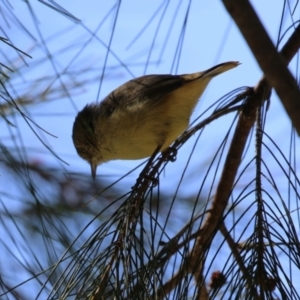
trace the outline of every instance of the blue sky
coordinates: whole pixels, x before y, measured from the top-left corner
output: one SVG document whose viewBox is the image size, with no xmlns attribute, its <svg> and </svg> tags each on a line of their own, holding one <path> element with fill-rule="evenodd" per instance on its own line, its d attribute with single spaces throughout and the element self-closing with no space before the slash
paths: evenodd
<svg viewBox="0 0 300 300">
<path fill-rule="evenodd" d="M 263 75 L 246 43 L 220 1 L 213 0 L 192 1 L 189 12 L 180 58 L 176 54 L 189 2 L 185 1 L 171 1 L 168 6 L 162 5 L 167 2 L 155 0 L 147 1 L 130 0 L 123 1 L 119 9 L 114 8 L 114 1 L 80 1 L 59 1 L 60 5 L 81 21 L 79 23 L 65 17 L 37 1 L 29 2 L 39 21 L 34 22 L 28 6 L 24 1 L 10 1 L 15 14 L 26 26 L 33 36 L 27 34 L 17 26 L 8 26 L 4 20 L 0 21 L 1 28 L 9 35 L 13 44 L 31 55 L 31 59 L 20 60 L 16 52 L 0 43 L 1 51 L 6 54 L 1 57 L 1 62 L 7 63 L 5 57 L 9 59 L 16 71 L 16 75 L 10 73 L 12 80 L 8 90 L 15 99 L 19 96 L 42 103 L 26 107 L 26 112 L 37 124 L 58 138 L 48 135 L 37 129 L 42 139 L 66 164 L 62 163 L 45 148 L 21 117 L 15 115 L 10 118 L 18 127 L 13 128 L 2 121 L 1 137 L 5 144 L 13 146 L 15 141 L 8 138 L 13 134 L 22 136 L 22 142 L 17 140 L 18 145 L 26 148 L 27 159 L 46 166 L 62 168 L 67 175 L 79 177 L 90 173 L 89 165 L 78 156 L 73 145 L 71 136 L 73 121 L 78 111 L 88 103 L 101 100 L 112 90 L 133 77 L 145 74 L 186 73 L 204 70 L 218 63 L 232 60 L 241 62 L 240 66 L 214 79 L 210 84 L 194 112 L 192 120 L 198 116 L 208 107 L 225 94 L 238 87 L 255 85 Z M 192 157 L 192 161 L 184 178 L 187 188 L 180 188 L 181 195 L 193 195 L 204 176 L 202 170 L 212 158 L 212 149 L 219 145 L 230 124 L 229 118 L 224 118 L 204 131 Z M 280 146 L 288 156 L 289 146 L 290 123 L 274 91 L 266 123 L 266 131 Z M 251 1 L 271 37 L 276 45 L 283 6 L 282 1 Z M 170 163 L 162 176 L 161 187 L 171 194 L 175 191 L 171 189 L 179 180 L 189 154 L 197 138 L 196 134 L 181 148 L 176 163 Z M 112 161 L 98 168 L 98 180 L 104 177 L 111 178 L 111 183 L 138 165 L 142 161 Z M 283 189 L 287 188 L 286 181 L 282 176 L 282 171 L 265 149 L 266 162 L 272 169 Z M 299 7 L 291 17 L 293 2 L 289 2 L 290 8 L 286 7 L 286 12 L 282 19 L 282 32 L 290 26 L 299 14 Z M 132 186 L 140 169 L 119 183 L 123 187 Z M 2 182 L 13 190 L 15 187 L 11 177 L 1 177 Z M 44 102 L 41 93 L 48 90 L 53 101 Z M 182 218 L 176 222 L 179 227 L 189 219 L 188 215 L 182 214 Z M 176 208 L 178 215 L 188 208 L 180 202 Z M 297 59 L 291 65 L 292 74 L 297 75 Z M 255 150 L 253 142 L 248 153 L 250 159 L 254 156 Z M 250 178 L 254 176 L 253 166 L 247 171 Z M 46 55 L 47 51 L 55 54 L 50 61 Z M 18 204 L 10 203 L 11 209 L 18 209 Z M 102 23 L 94 37 L 90 34 Z M 176 8 L 180 8 L 175 19 Z M 110 53 L 106 50 L 110 44 Z M 152 17 L 152 21 L 145 27 Z M 298 162 L 299 156 L 294 159 Z"/>
<path fill-rule="evenodd" d="M 109 92 L 132 77 L 127 70 L 120 65 L 120 61 L 126 64 L 134 76 L 156 73 L 188 73 L 206 69 L 217 63 L 230 60 L 236 60 L 242 63 L 239 67 L 213 80 L 197 107 L 194 117 L 214 101 L 226 93 L 238 87 L 255 85 L 262 74 L 256 62 L 235 25 L 231 20 L 221 3 L 217 1 L 193 1 L 190 8 L 184 41 L 178 65 L 175 56 L 178 41 L 189 2 L 183 0 L 170 34 L 168 34 L 179 1 L 172 1 L 167 8 L 160 26 L 158 26 L 163 9 L 160 9 L 148 27 L 140 34 L 141 29 L 145 26 L 163 1 L 124 1 L 119 9 L 113 37 L 111 33 L 116 17 L 116 9 L 109 14 L 97 34 L 107 46 L 112 36 L 111 48 L 121 61 L 116 60 L 110 52 L 107 56 L 107 48 L 89 34 L 83 25 L 93 32 L 114 5 L 108 1 L 87 1 L 83 8 L 81 1 L 73 1 L 71 6 L 68 1 L 61 1 L 60 5 L 81 20 L 82 24 L 74 25 L 73 21 L 61 15 L 38 2 L 33 2 L 32 6 L 39 21 L 38 27 L 50 52 L 59 51 L 73 43 L 73 48 L 55 56 L 54 65 L 46 61 L 39 67 L 33 67 L 38 59 L 44 56 L 44 50 L 21 31 L 11 28 L 8 32 L 13 31 L 12 40 L 19 47 L 30 52 L 33 58 L 25 60 L 29 67 L 23 67 L 26 79 L 37 80 L 45 76 L 55 76 L 55 67 L 60 74 L 68 66 L 67 72 L 73 72 L 71 80 L 68 74 L 61 75 L 61 79 L 56 79 L 51 87 L 59 86 L 63 83 L 67 85 L 70 80 L 74 83 L 94 78 L 93 84 L 84 84 L 73 93 L 71 99 L 67 97 L 60 97 L 51 104 L 43 104 L 33 108 L 30 113 L 39 124 L 58 138 L 46 137 L 49 143 L 57 153 L 70 163 L 67 172 L 90 172 L 85 163 L 78 158 L 71 140 L 72 123 L 77 111 L 88 103 L 103 99 Z M 275 43 L 277 37 L 282 5 L 272 5 L 272 14 L 269 13 L 271 1 L 252 1 Z M 39 35 L 25 3 L 15 2 L 14 9 L 15 13 L 20 15 L 38 41 Z M 117 161 L 103 166 L 104 174 L 117 166 L 134 166 L 136 162 L 131 163 Z M 31 129 L 26 132 L 31 146 L 43 149 L 39 141 L 31 136 Z M 102 70 L 104 66 L 105 58 L 108 58 L 99 95 L 99 80 L 103 75 Z M 46 157 L 41 157 L 41 160 L 56 162 L 45 152 Z M 279 105 L 275 99 L 271 104 L 274 111 Z M 290 17 L 285 17 L 286 26 L 291 22 Z M 167 40 L 166 47 L 161 57 L 162 47 Z M 148 54 L 152 44 L 153 49 L 150 58 Z M 74 26 L 63 34 L 59 32 Z M 148 58 L 150 63 L 146 68 L 145 64 Z M 34 91 L 30 91 L 29 95 L 34 97 Z M 48 83 L 38 87 L 44 89 Z M 156 29 L 158 33 L 153 44 Z M 88 69 L 84 72 L 80 71 L 83 67 Z M 47 37 L 53 37 L 48 43 Z M 111 72 L 110 67 L 115 68 Z M 135 43 L 131 43 L 136 38 Z"/>
</svg>

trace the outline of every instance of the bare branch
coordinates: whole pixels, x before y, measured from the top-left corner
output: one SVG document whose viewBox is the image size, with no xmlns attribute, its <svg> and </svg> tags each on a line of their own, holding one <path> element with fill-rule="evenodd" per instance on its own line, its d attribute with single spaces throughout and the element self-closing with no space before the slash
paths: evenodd
<svg viewBox="0 0 300 300">
<path fill-rule="evenodd" d="M 203 258 L 205 253 L 209 248 L 215 234 L 220 226 L 222 227 L 222 219 L 223 213 L 227 205 L 238 169 L 250 131 L 255 122 L 257 109 L 263 104 L 265 100 L 269 99 L 271 91 L 271 88 L 264 75 L 255 88 L 253 88 L 252 93 L 246 97 L 245 105 L 241 110 L 239 118 L 233 138 L 231 143 L 217 190 L 209 212 L 208 211 L 207 217 L 201 229 L 202 232 L 197 239 L 193 250 L 185 260 L 190 263 L 190 270 L 194 275 L 197 282 L 201 280 L 202 276 L 203 262 Z M 299 44 L 299 25 L 297 29 L 292 35 L 283 48 L 281 54 L 287 64 L 293 57 L 297 51 L 295 50 Z"/>
<path fill-rule="evenodd" d="M 281 100 L 290 119 L 299 136 L 300 134 L 300 100 L 300 91 L 294 78 L 288 69 L 283 58 L 276 49 L 253 8 L 248 0 L 222 0 L 227 10 L 236 23 L 238 27 L 243 35 L 269 83 L 275 90 Z M 299 48 L 299 34 L 298 37 L 298 44 L 297 51 Z"/>
</svg>

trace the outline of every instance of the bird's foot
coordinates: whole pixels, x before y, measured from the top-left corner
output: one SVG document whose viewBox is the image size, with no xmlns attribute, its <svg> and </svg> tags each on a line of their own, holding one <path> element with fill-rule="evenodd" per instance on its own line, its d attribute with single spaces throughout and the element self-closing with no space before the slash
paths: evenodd
<svg viewBox="0 0 300 300">
<path fill-rule="evenodd" d="M 174 147 L 171 146 L 169 147 L 165 150 L 164 149 L 164 153 L 166 153 L 167 154 L 166 158 L 168 161 L 175 162 L 177 158 L 177 149 Z"/>
</svg>

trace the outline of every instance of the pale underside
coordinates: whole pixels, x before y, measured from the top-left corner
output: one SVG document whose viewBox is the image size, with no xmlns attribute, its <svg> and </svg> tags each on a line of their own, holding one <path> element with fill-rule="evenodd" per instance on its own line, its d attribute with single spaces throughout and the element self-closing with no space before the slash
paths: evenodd
<svg viewBox="0 0 300 300">
<path fill-rule="evenodd" d="M 105 125 L 106 132 L 101 134 L 106 140 L 100 144 L 102 154 L 106 160 L 123 159 L 139 159 L 151 156 L 154 151 L 160 146 L 161 151 L 169 147 L 184 130 L 188 127 L 190 116 L 197 102 L 206 86 L 211 78 L 208 77 L 204 80 L 195 80 L 188 83 L 182 87 L 167 95 L 156 104 L 148 106 L 144 104 L 129 107 L 126 111 L 116 110 Z M 97 127 L 103 129 L 103 126 Z"/>
</svg>

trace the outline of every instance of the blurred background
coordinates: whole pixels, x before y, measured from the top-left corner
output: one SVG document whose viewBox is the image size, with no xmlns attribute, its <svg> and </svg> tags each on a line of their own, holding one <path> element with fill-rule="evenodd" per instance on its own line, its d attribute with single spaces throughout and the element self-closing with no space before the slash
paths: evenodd
<svg viewBox="0 0 300 300">
<path fill-rule="evenodd" d="M 72 142 L 72 128 L 75 116 L 87 103 L 99 102 L 111 91 L 130 79 L 147 74 L 180 74 L 201 71 L 226 61 L 240 61 L 240 66 L 215 78 L 205 92 L 190 121 L 204 121 L 216 108 L 226 104 L 247 87 L 255 86 L 263 75 L 252 53 L 234 22 L 220 1 L 145 0 L 105 1 L 39 1 L 1 0 L 0 5 L 0 92 L 0 173 L 0 299 L 92 299 L 91 292 L 98 286 L 95 282 L 111 255 L 108 250 L 112 242 L 123 212 L 122 208 L 146 161 L 112 161 L 99 166 L 96 180 L 92 181 L 89 165 L 78 156 Z M 194 134 L 178 151 L 175 162 L 168 162 L 160 176 L 159 185 L 152 188 L 146 196 L 142 216 L 136 229 L 137 235 L 143 242 L 138 245 L 150 256 L 145 255 L 144 263 L 196 216 L 208 208 L 214 195 L 234 130 L 238 113 L 231 113 L 216 120 Z M 263 110 L 262 180 L 266 217 L 273 243 L 267 242 L 266 270 L 274 280 L 274 289 L 270 289 L 273 299 L 300 299 L 299 270 L 299 246 L 290 240 L 297 241 L 299 226 L 298 138 L 280 101 L 273 90 L 268 111 Z M 257 175 L 255 131 L 251 131 L 224 219 L 237 243 L 246 243 L 255 231 L 257 204 L 255 194 L 255 181 Z M 276 47 L 281 48 L 298 24 L 300 9 L 298 1 L 266 1 L 252 0 L 252 4 Z M 252 299 L 247 293 L 247 285 L 240 287 L 243 293 L 239 295 L 233 287 L 237 285 L 239 276 L 230 248 L 218 232 L 209 250 L 204 268 L 204 282 L 209 282 L 212 273 L 219 270 L 226 275 L 227 284 L 216 291 L 211 291 L 211 299 Z M 193 244 L 190 240 L 185 249 L 174 254 L 161 272 L 160 283 L 167 282 L 181 265 L 184 255 Z M 167 299 L 196 299 L 194 281 L 186 276 L 184 287 L 176 287 L 164 297 Z M 297 55 L 288 66 L 295 78 L 299 78 Z M 142 265 L 141 250 L 135 249 L 136 253 L 131 252 L 131 260 Z M 255 269 L 251 261 L 254 250 L 251 246 L 244 259 Z M 199 228 L 203 220 L 198 219 L 190 228 Z M 114 299 L 131 298 L 129 294 Z M 124 267 L 115 267 L 123 274 Z M 113 299 L 110 294 L 104 298 L 95 299 Z M 105 289 L 111 291 L 112 287 L 106 285 Z"/>
</svg>

